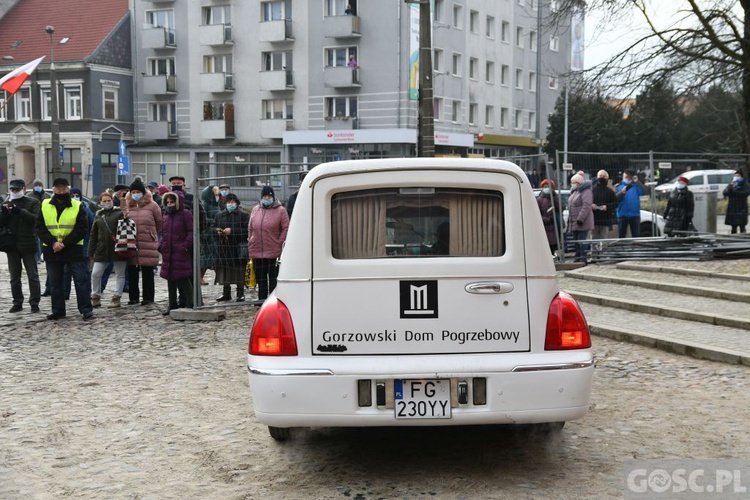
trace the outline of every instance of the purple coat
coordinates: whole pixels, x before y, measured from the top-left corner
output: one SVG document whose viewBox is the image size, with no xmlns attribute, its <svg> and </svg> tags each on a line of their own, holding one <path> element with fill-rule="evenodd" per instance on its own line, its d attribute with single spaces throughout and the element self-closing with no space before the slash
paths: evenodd
<svg viewBox="0 0 750 500">
<path fill-rule="evenodd" d="M 180 191 L 164 195 L 168 198 L 170 194 L 177 194 L 176 212 L 172 214 L 164 214 L 163 219 L 161 237 L 158 250 L 162 257 L 162 264 L 160 272 L 161 277 L 168 280 L 178 280 L 191 278 L 193 274 L 192 266 L 193 236 L 193 217 L 191 212 L 183 208 L 184 204 L 184 196 Z"/>
<path fill-rule="evenodd" d="M 594 227 L 594 218 L 592 205 L 593 201 L 592 182 L 586 181 L 577 188 L 579 189 L 573 190 L 569 198 L 569 222 L 568 226 L 570 231 L 591 231 Z"/>
</svg>

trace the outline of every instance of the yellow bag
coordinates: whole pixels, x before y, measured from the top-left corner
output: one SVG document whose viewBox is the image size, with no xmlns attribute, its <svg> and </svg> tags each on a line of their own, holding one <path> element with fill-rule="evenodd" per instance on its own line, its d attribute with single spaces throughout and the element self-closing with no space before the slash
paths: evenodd
<svg viewBox="0 0 750 500">
<path fill-rule="evenodd" d="M 252 259 L 249 259 L 246 266 L 245 279 L 245 284 L 246 288 L 255 288 L 257 284 L 256 274 Z"/>
</svg>

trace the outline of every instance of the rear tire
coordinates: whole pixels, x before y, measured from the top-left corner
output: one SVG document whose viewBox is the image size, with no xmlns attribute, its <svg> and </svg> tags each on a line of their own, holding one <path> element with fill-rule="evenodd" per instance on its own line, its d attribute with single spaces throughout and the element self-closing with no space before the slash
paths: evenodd
<svg viewBox="0 0 750 500">
<path fill-rule="evenodd" d="M 656 236 L 653 232 L 653 227 L 652 223 L 648 222 L 644 222 L 640 224 L 640 236 L 643 237 L 647 237 Z"/>
<path fill-rule="evenodd" d="M 270 434 L 272 438 L 278 442 L 283 442 L 289 439 L 290 435 L 290 428 L 281 428 L 270 426 L 268 428 Z"/>
</svg>

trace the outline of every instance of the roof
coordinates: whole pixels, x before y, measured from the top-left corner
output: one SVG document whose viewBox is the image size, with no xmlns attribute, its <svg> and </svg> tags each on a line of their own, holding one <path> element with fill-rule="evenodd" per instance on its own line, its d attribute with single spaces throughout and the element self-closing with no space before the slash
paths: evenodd
<svg viewBox="0 0 750 500">
<path fill-rule="evenodd" d="M 42 56 L 46 56 L 44 63 L 50 63 L 50 36 L 44 29 L 49 25 L 53 25 L 55 29 L 52 39 L 54 43 L 54 62 L 65 62 L 82 61 L 94 53 L 101 44 L 128 13 L 128 0 L 19 0 L 0 21 L 0 57 L 11 56 L 15 65 L 31 61 Z M 58 42 L 67 36 L 71 40 L 63 46 Z"/>
</svg>

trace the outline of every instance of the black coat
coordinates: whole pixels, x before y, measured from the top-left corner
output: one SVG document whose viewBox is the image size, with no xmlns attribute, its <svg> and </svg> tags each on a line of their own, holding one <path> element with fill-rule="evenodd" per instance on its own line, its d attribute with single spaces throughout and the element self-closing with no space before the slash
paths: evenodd
<svg viewBox="0 0 750 500">
<path fill-rule="evenodd" d="M 667 207 L 664 213 L 665 223 L 665 227 L 664 232 L 669 235 L 674 231 L 687 231 L 692 220 L 694 213 L 694 202 L 693 193 L 687 188 L 682 190 L 674 189 L 671 193 L 668 200 Z"/>
<path fill-rule="evenodd" d="M 725 220 L 725 225 L 736 226 L 747 226 L 748 210 L 747 200 L 750 193 L 750 186 L 744 181 L 738 184 L 730 184 L 724 189 L 723 194 L 728 200 L 727 210 Z"/>
<path fill-rule="evenodd" d="M 83 246 L 76 243 L 83 240 L 89 232 L 89 225 L 86 211 L 82 205 L 77 215 L 73 231 L 62 241 L 65 248 L 56 254 L 51 247 L 57 240 L 50 232 L 46 225 L 41 208 L 38 212 L 35 219 L 35 228 L 36 234 L 40 241 L 44 244 L 43 251 L 45 261 L 71 262 L 72 261 L 85 260 L 87 256 L 84 252 Z M 65 203 L 53 195 L 50 202 L 57 210 L 57 214 L 58 218 L 65 208 L 73 205 L 69 198 Z"/>
<path fill-rule="evenodd" d="M 216 215 L 214 221 L 211 231 L 215 236 L 217 243 L 217 257 L 216 262 L 222 265 L 237 265 L 247 261 L 248 257 L 247 245 L 248 233 L 249 215 L 238 207 L 237 209 L 231 212 L 225 209 Z M 231 228 L 231 235 L 218 235 L 217 229 Z"/>
<path fill-rule="evenodd" d="M 20 253 L 36 253 L 38 246 L 38 242 L 34 227 L 36 217 L 40 210 L 40 204 L 36 199 L 25 196 L 15 200 L 9 200 L 5 202 L 11 207 L 11 210 L 4 210 L 0 211 L 0 226 L 7 226 L 16 237 L 16 250 Z"/>
<path fill-rule="evenodd" d="M 617 204 L 617 198 L 613 189 L 606 184 L 602 185 L 596 181 L 592 189 L 593 195 L 593 203 L 598 206 L 606 206 L 606 210 L 593 209 L 595 226 L 611 226 L 617 223 L 617 216 L 616 212 Z"/>
</svg>

